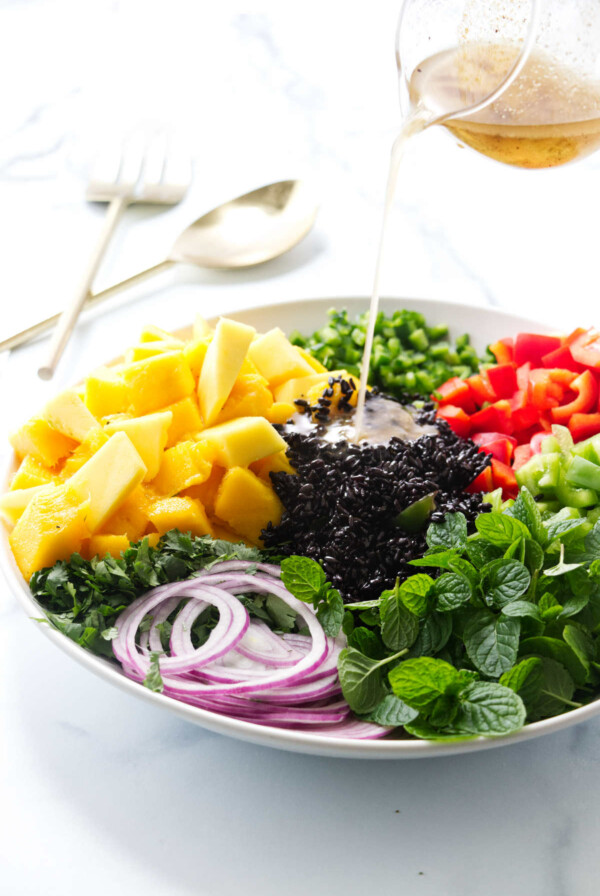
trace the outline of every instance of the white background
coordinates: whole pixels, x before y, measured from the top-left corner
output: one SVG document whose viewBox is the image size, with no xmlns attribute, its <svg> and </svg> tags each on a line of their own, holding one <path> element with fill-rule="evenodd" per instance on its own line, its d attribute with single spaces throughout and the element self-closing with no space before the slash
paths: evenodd
<svg viewBox="0 0 600 896">
<path fill-rule="evenodd" d="M 224 199 L 282 177 L 308 177 L 321 197 L 321 212 L 311 236 L 285 257 L 252 271 L 225 274 L 181 266 L 84 318 L 53 384 L 42 387 L 35 375 L 43 343 L 0 358 L 4 428 L 15 425 L 56 389 L 130 344 L 143 323 L 180 327 L 200 309 L 208 316 L 257 303 L 370 292 L 389 150 L 400 120 L 393 50 L 397 3 L 318 3 L 107 0 L 3 0 L 0 4 L 0 207 L 3 249 L 0 270 L 0 332 L 3 337 L 61 307 L 75 287 L 101 221 L 102 210 L 83 201 L 88 163 L 98 145 L 141 122 L 167 124 L 193 154 L 195 178 L 185 202 L 170 210 L 129 209 L 96 282 L 99 288 L 161 259 L 183 226 Z M 2 891 L 13 896 L 125 893 L 164 894 L 275 894 L 392 892 L 430 896 L 589 896 L 598 892 L 599 721 L 519 746 L 455 758 L 389 763 L 310 758 L 251 746 L 202 731 L 133 699 L 76 666 L 41 635 L 6 592 L 1 603 L 2 797 Z M 383 275 L 383 292 L 498 306 L 566 326 L 597 324 L 597 193 L 600 157 L 555 171 L 527 172 L 505 168 L 457 147 L 447 134 L 430 132 L 415 142 L 400 178 Z"/>
</svg>

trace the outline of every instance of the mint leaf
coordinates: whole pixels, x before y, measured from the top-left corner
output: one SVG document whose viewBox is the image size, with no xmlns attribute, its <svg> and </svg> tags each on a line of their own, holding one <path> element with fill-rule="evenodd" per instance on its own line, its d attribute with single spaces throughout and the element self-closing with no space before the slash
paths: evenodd
<svg viewBox="0 0 600 896">
<path fill-rule="evenodd" d="M 541 615 L 537 606 L 532 602 L 525 600 L 514 600 L 505 605 L 502 609 L 502 614 L 510 617 L 523 618 L 527 617 L 537 620 L 541 620 Z"/>
<path fill-rule="evenodd" d="M 451 687 L 460 681 L 460 674 L 455 668 L 445 661 L 428 657 L 406 660 L 390 671 L 389 680 L 394 694 L 410 706 L 420 711 L 427 711 L 438 698 L 446 694 Z"/>
<path fill-rule="evenodd" d="M 418 711 L 409 706 L 396 696 L 392 694 L 388 694 L 383 699 L 372 711 L 362 718 L 385 727 L 400 727 L 414 720 L 418 715 Z"/>
<path fill-rule="evenodd" d="M 437 653 L 443 649 L 447 643 L 452 633 L 453 623 L 452 616 L 448 613 L 431 613 L 421 625 L 418 636 L 411 648 L 410 653 L 411 657 L 431 656 Z"/>
<path fill-rule="evenodd" d="M 433 592 L 436 599 L 436 607 L 439 612 L 450 612 L 469 602 L 472 596 L 472 589 L 468 580 L 462 576 L 454 573 L 447 573 L 442 575 L 434 582 Z"/>
<path fill-rule="evenodd" d="M 316 611 L 316 615 L 326 634 L 330 637 L 335 638 L 339 633 L 342 623 L 344 615 L 344 607 L 342 598 L 337 590 L 331 589 L 326 595 L 325 599 L 318 603 Z"/>
<path fill-rule="evenodd" d="M 428 567 L 446 569 L 450 570 L 453 560 L 458 556 L 455 550 L 447 550 L 426 554 L 421 557 L 408 561 L 409 565 L 424 567 Z"/>
<path fill-rule="evenodd" d="M 423 574 L 415 574 L 407 579 L 400 585 L 399 594 L 401 600 L 405 607 L 417 616 L 421 617 L 427 615 L 431 602 L 429 598 L 432 593 L 434 581 L 429 575 Z"/>
<path fill-rule="evenodd" d="M 483 585 L 486 601 L 490 606 L 501 609 L 507 604 L 521 596 L 527 591 L 531 578 L 528 570 L 521 562 L 514 560 L 495 560 L 484 573 L 483 580 Z"/>
<path fill-rule="evenodd" d="M 498 617 L 486 610 L 481 610 L 474 612 L 466 622 L 463 633 L 463 637 L 468 656 L 479 671 L 488 677 L 497 678 L 513 666 L 516 660 L 519 644 L 520 624 L 519 619 L 507 617 L 503 615 Z"/>
<path fill-rule="evenodd" d="M 521 656 L 531 655 L 549 658 L 564 666 L 578 686 L 585 684 L 587 673 L 586 667 L 582 663 L 577 655 L 570 646 L 560 639 L 543 636 L 536 636 L 522 640 L 518 650 Z"/>
<path fill-rule="evenodd" d="M 343 695 L 352 710 L 359 714 L 367 713 L 374 709 L 387 694 L 387 688 L 383 677 L 385 665 L 398 658 L 398 654 L 378 661 L 366 656 L 353 648 L 349 647 L 342 650 L 338 660 L 338 672 Z"/>
<path fill-rule="evenodd" d="M 467 554 L 471 562 L 477 569 L 481 569 L 494 560 L 499 559 L 502 555 L 502 548 L 484 541 L 480 535 L 467 543 Z"/>
<path fill-rule="evenodd" d="M 563 575 L 582 566 L 582 563 L 564 563 L 564 551 L 565 549 L 563 544 L 560 545 L 560 557 L 559 562 L 555 566 L 544 569 L 544 575 L 546 576 L 553 577 Z"/>
<path fill-rule="evenodd" d="M 307 557 L 293 555 L 281 561 L 281 579 L 286 588 L 299 600 L 310 603 L 318 599 L 326 584 L 326 578 L 325 573 L 318 562 Z"/>
<path fill-rule="evenodd" d="M 501 682 L 519 694 L 526 706 L 528 720 L 533 721 L 562 713 L 572 704 L 571 699 L 575 689 L 573 679 L 562 665 L 554 660 L 547 658 L 530 657 L 523 660 L 501 678 Z"/>
<path fill-rule="evenodd" d="M 456 549 L 462 551 L 466 547 L 467 541 L 467 526 L 466 517 L 461 513 L 447 513 L 442 523 L 431 523 L 428 528 L 426 536 L 427 544 L 430 549 Z"/>
<path fill-rule="evenodd" d="M 548 537 L 539 509 L 532 495 L 526 487 L 522 487 L 514 503 L 510 509 L 510 514 L 525 525 L 531 534 L 532 538 L 541 545 L 545 545 Z"/>
<path fill-rule="evenodd" d="M 383 658 L 385 653 L 383 644 L 378 634 L 371 630 L 363 626 L 359 626 L 352 631 L 348 636 L 348 646 L 354 648 L 363 654 L 373 659 L 378 660 Z"/>
<path fill-rule="evenodd" d="M 383 592 L 381 607 L 381 636 L 384 643 L 390 650 L 395 651 L 403 650 L 411 647 L 416 639 L 419 632 L 419 618 L 405 606 L 401 599 L 397 583 L 396 588 L 389 592 Z"/>
<path fill-rule="evenodd" d="M 586 677 L 589 676 L 591 662 L 595 660 L 595 646 L 593 640 L 590 635 L 575 625 L 571 624 L 567 624 L 563 630 L 563 638 L 566 643 L 573 651 L 586 671 Z"/>
<path fill-rule="evenodd" d="M 530 533 L 528 529 L 520 520 L 510 517 L 503 513 L 492 512 L 480 514 L 476 519 L 475 524 L 477 530 L 487 542 L 493 545 L 500 546 L 507 545 L 522 537 L 529 537 Z"/>
<path fill-rule="evenodd" d="M 477 681 L 470 684 L 461 692 L 459 700 L 459 710 L 452 723 L 452 730 L 461 735 L 500 736 L 520 729 L 525 724 L 526 712 L 522 699 L 512 690 L 498 683 Z"/>
</svg>

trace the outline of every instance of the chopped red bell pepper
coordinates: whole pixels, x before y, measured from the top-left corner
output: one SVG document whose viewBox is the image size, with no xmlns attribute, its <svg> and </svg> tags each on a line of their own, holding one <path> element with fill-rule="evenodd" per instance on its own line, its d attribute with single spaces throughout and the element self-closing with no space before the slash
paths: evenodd
<svg viewBox="0 0 600 896">
<path fill-rule="evenodd" d="M 556 369 L 549 370 L 544 368 L 531 369 L 529 380 L 530 384 L 529 392 L 532 404 L 540 410 L 545 410 L 559 406 L 564 397 L 565 392 L 577 375 L 572 371 Z"/>
<path fill-rule="evenodd" d="M 517 385 L 519 390 L 527 390 L 529 385 L 529 379 L 531 371 L 531 363 L 527 361 L 526 363 L 517 368 L 516 375 L 517 381 Z"/>
<path fill-rule="evenodd" d="M 511 406 L 508 400 L 502 399 L 478 411 L 472 415 L 470 419 L 471 429 L 477 431 L 495 431 L 504 434 L 512 434 L 514 427 L 512 421 L 512 411 Z"/>
<path fill-rule="evenodd" d="M 561 347 L 562 341 L 559 337 L 542 334 L 526 333 L 520 333 L 516 336 L 514 355 L 514 362 L 519 366 L 529 361 L 535 368 L 541 365 L 543 356 Z"/>
<path fill-rule="evenodd" d="M 600 370 L 600 331 L 593 328 L 581 332 L 575 331 L 566 339 L 573 340 L 568 342 L 569 347 L 572 355 L 575 360 L 580 363 L 595 370 Z"/>
<path fill-rule="evenodd" d="M 481 451 L 491 454 L 497 459 L 506 464 L 510 464 L 516 444 L 516 439 L 510 436 L 500 433 L 473 433 L 470 437 L 473 442 L 479 446 Z"/>
<path fill-rule="evenodd" d="M 514 359 L 514 340 L 511 338 L 506 338 L 489 345 L 489 349 L 496 359 L 497 363 L 501 365 L 508 363 L 512 363 Z"/>
<path fill-rule="evenodd" d="M 511 397 L 517 389 L 517 378 L 515 365 L 511 363 L 490 367 L 487 371 L 488 380 L 498 399 L 507 399 Z"/>
<path fill-rule="evenodd" d="M 471 412 L 475 410 L 475 405 L 469 385 L 466 381 L 458 377 L 452 377 L 436 389 L 436 397 L 440 406 L 451 405 L 463 408 L 466 412 Z"/>
<path fill-rule="evenodd" d="M 586 369 L 585 366 L 574 360 L 570 349 L 566 344 L 542 357 L 542 365 L 546 368 L 550 369 L 557 368 L 565 369 L 580 373 Z"/>
<path fill-rule="evenodd" d="M 468 414 L 461 408 L 451 405 L 446 405 L 437 409 L 437 416 L 445 420 L 450 426 L 457 436 L 467 438 L 471 430 L 471 423 Z"/>
<path fill-rule="evenodd" d="M 569 388 L 576 393 L 576 397 L 570 402 L 557 407 L 552 408 L 551 415 L 554 422 L 560 424 L 568 423 L 571 416 L 576 413 L 580 414 L 584 414 L 596 409 L 598 398 L 598 386 L 595 376 L 588 370 L 586 370 L 572 381 Z"/>
<path fill-rule="evenodd" d="M 600 411 L 593 413 L 576 413 L 572 415 L 568 423 L 568 427 L 575 443 L 582 441 L 600 432 Z"/>
<path fill-rule="evenodd" d="M 466 380 L 471 390 L 472 397 L 476 404 L 480 406 L 487 402 L 492 402 L 496 400 L 496 396 L 490 384 L 486 373 L 470 375 Z"/>
<path fill-rule="evenodd" d="M 514 432 L 518 433 L 539 424 L 540 411 L 530 402 L 527 390 L 518 390 L 509 401 L 511 409 L 513 429 Z"/>
<path fill-rule="evenodd" d="M 515 448 L 514 453 L 513 470 L 516 471 L 522 466 L 530 460 L 533 455 L 533 452 L 530 444 L 522 444 L 524 445 L 519 445 Z"/>
<path fill-rule="evenodd" d="M 514 471 L 510 466 L 492 457 L 491 465 L 493 484 L 494 488 L 502 488 L 503 496 L 504 499 L 511 498 L 516 498 L 518 494 L 518 486 Z"/>
<path fill-rule="evenodd" d="M 548 431 L 544 430 L 540 430 L 533 434 L 533 435 L 530 439 L 530 445 L 533 454 L 541 453 L 541 445 L 544 439 L 549 435 Z"/>
<path fill-rule="evenodd" d="M 493 490 L 493 479 L 491 466 L 487 466 L 473 481 L 465 490 L 469 493 L 489 492 Z"/>
</svg>

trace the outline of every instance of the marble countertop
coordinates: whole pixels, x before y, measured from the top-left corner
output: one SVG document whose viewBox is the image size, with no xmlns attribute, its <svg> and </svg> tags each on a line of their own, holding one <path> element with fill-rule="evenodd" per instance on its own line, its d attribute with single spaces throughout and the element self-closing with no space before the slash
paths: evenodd
<svg viewBox="0 0 600 896">
<path fill-rule="evenodd" d="M 392 45 L 398 4 L 387 0 L 360 9 L 338 2 L 276 3 L 106 0 L 85 5 L 72 0 L 7 0 L 0 4 L 0 71 L 4 88 L 0 146 L 0 198 L 3 220 L 0 337 L 59 309 L 75 287 L 101 222 L 102 210 L 83 201 L 87 164 L 101 141 L 139 124 L 162 124 L 193 151 L 194 183 L 183 203 L 169 210 L 129 209 L 97 278 L 99 288 L 161 259 L 183 226 L 221 201 L 272 180 L 307 176 L 321 197 L 320 215 L 309 237 L 289 254 L 258 269 L 228 274 L 181 266 L 84 316 L 52 385 L 36 379 L 43 342 L 0 358 L 4 431 L 16 424 L 56 389 L 130 344 L 143 321 L 171 328 L 187 323 L 198 310 L 209 316 L 258 304 L 320 296 L 364 295 L 370 292 L 390 147 L 400 120 Z M 13 896 L 125 893 L 217 896 L 321 893 L 346 894 L 385 891 L 432 896 L 586 896 L 597 894 L 600 779 L 600 719 L 536 741 L 470 755 L 419 761 L 373 762 L 306 757 L 245 744 L 204 731 L 130 697 L 81 669 L 43 637 L 4 588 L 0 602 L 3 836 L 0 840 L 2 891 Z M 592 185 L 600 178 L 600 156 L 558 171 L 526 172 L 505 168 L 457 147 L 446 133 L 431 132 L 416 140 L 401 174 L 382 278 L 382 293 L 497 306 L 565 326 L 597 322 L 597 216 Z"/>
</svg>

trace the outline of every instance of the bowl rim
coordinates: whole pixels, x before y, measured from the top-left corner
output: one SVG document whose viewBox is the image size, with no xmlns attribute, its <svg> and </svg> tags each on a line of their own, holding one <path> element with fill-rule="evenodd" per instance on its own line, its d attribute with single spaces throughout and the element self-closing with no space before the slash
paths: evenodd
<svg viewBox="0 0 600 896">
<path fill-rule="evenodd" d="M 43 633 L 65 653 L 85 668 L 129 694 L 214 732 L 257 744 L 305 754 L 349 758 L 394 759 L 422 758 L 467 753 L 521 742 L 570 727 L 600 714 L 600 696 L 584 706 L 547 719 L 531 723 L 514 733 L 497 737 L 482 737 L 460 741 L 435 741 L 415 739 L 389 739 L 355 740 L 347 738 L 323 736 L 315 732 L 268 727 L 222 715 L 183 703 L 165 695 L 151 691 L 125 676 L 116 663 L 90 653 L 44 621 L 46 614 L 44 609 L 33 597 L 16 564 L 10 548 L 7 528 L 3 525 L 0 537 L 0 568 L 10 589 L 31 619 L 37 621 Z M 492 316 L 499 320 L 505 319 L 508 326 L 533 327 L 546 332 L 553 331 L 549 325 L 496 308 L 475 306 L 465 303 L 391 297 L 382 297 L 381 305 L 418 310 L 442 306 L 450 318 L 453 309 Z M 353 306 L 355 311 L 368 304 L 366 296 L 303 299 L 302 306 L 325 310 L 330 307 Z M 289 301 L 255 306 L 230 312 L 235 318 L 249 318 L 258 313 L 276 314 L 297 304 Z M 3 467 L 0 481 L 5 485 L 16 466 L 12 452 Z M 184 331 L 190 327 L 182 327 L 177 332 Z"/>
</svg>

